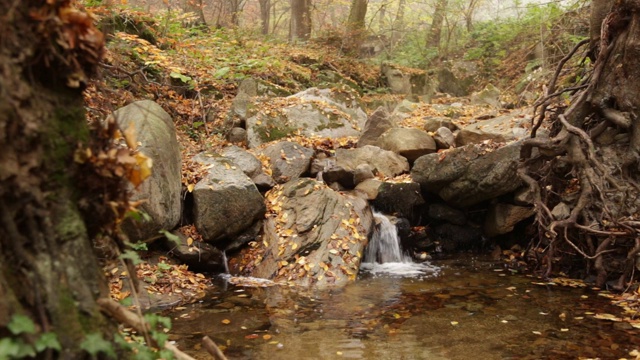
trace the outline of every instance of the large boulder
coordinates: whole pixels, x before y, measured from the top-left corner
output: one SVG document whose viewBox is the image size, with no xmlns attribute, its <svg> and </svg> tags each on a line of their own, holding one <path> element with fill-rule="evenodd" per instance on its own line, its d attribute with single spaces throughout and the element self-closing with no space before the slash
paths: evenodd
<svg viewBox="0 0 640 360">
<path fill-rule="evenodd" d="M 412 223 L 419 218 L 417 208 L 425 203 L 421 195 L 420 184 L 413 182 L 381 182 L 377 190 L 377 194 L 370 204 L 378 211 L 407 219 Z"/>
<path fill-rule="evenodd" d="M 355 170 L 360 164 L 370 164 L 376 173 L 385 177 L 393 177 L 409 171 L 409 165 L 407 159 L 391 151 L 388 151 L 375 146 L 367 145 L 367 146 L 351 149 L 337 149 L 335 153 L 336 165 L 346 169 L 351 169 Z"/>
<path fill-rule="evenodd" d="M 350 136 L 358 136 L 367 119 L 367 115 L 362 108 L 358 93 L 347 86 L 337 88 L 325 89 L 311 88 L 286 98 L 276 98 L 264 99 L 255 103 L 251 114 L 247 119 L 247 133 L 248 145 L 252 148 L 268 142 L 296 134 L 334 138 Z"/>
<path fill-rule="evenodd" d="M 387 110 L 381 106 L 373 112 L 366 122 L 361 136 L 358 141 L 357 146 L 360 147 L 368 145 L 373 145 L 381 135 L 390 129 L 396 127 L 395 122 L 391 118 Z"/>
<path fill-rule="evenodd" d="M 261 151 L 261 154 L 267 157 L 269 162 L 272 178 L 278 183 L 284 183 L 288 181 L 299 177 L 308 172 L 314 151 L 299 144 L 294 142 L 285 141 L 281 141 L 268 146 Z"/>
<path fill-rule="evenodd" d="M 196 227 L 205 240 L 212 241 L 231 238 L 241 233 L 252 226 L 255 222 L 264 217 L 265 211 L 264 199 L 250 178 L 229 159 L 222 157 L 214 157 L 206 158 L 196 156 L 194 160 L 207 166 L 207 175 L 195 185 L 193 190 L 194 206 L 193 210 Z"/>
<path fill-rule="evenodd" d="M 452 149 L 437 153 L 425 155 L 416 160 L 412 169 L 411 175 L 414 181 L 419 183 L 424 190 L 438 195 L 452 206 L 462 208 L 477 204 L 481 202 L 513 191 L 523 185 L 516 172 L 520 154 L 521 141 L 495 149 L 490 145 L 481 144 Z"/>
<path fill-rule="evenodd" d="M 322 172 L 321 177 L 327 184 L 338 183 L 344 188 L 351 189 L 356 185 L 371 176 L 362 176 L 368 173 L 375 174 L 390 178 L 409 171 L 409 163 L 405 158 L 391 151 L 384 150 L 375 146 L 367 145 L 363 147 L 354 149 L 337 149 L 334 158 L 328 159 L 327 165 Z"/>
<path fill-rule="evenodd" d="M 474 123 L 462 127 L 456 137 L 456 142 L 457 146 L 462 146 L 470 144 L 476 144 L 488 140 L 496 142 L 507 142 L 522 139 L 528 136 L 530 127 L 531 119 L 530 117 L 521 112 L 516 112 L 486 120 L 480 120 Z"/>
<path fill-rule="evenodd" d="M 136 188 L 130 187 L 132 201 L 145 200 L 138 208 L 149 215 L 150 220 L 145 222 L 125 221 L 122 228 L 132 241 L 143 240 L 156 236 L 160 230 L 172 230 L 180 220 L 181 212 L 181 157 L 174 124 L 169 114 L 162 109 L 157 103 L 148 100 L 134 102 L 112 113 L 122 131 L 126 131 L 132 127 L 135 131 L 136 137 L 139 144 L 138 150 L 152 160 L 152 175 Z"/>
<path fill-rule="evenodd" d="M 483 90 L 474 93 L 470 96 L 471 104 L 476 105 L 489 105 L 493 107 L 497 108 L 501 107 L 500 97 L 501 93 L 500 90 L 491 84 L 488 84 Z"/>
<path fill-rule="evenodd" d="M 365 200 L 341 194 L 312 179 L 296 179 L 283 185 L 277 186 L 268 193 L 269 213 L 265 222 L 262 241 L 257 241 L 230 262 L 231 269 L 245 275 L 269 279 L 279 282 L 287 282 L 298 285 L 322 288 L 343 286 L 356 278 L 373 221 L 371 210 Z"/>
<path fill-rule="evenodd" d="M 402 69 L 386 64 L 382 64 L 381 71 L 384 79 L 386 79 L 387 84 L 393 94 L 399 94 L 423 96 L 423 101 L 429 102 L 436 89 L 437 84 L 430 78 L 426 72 L 420 70 L 410 69 Z"/>
<path fill-rule="evenodd" d="M 437 74 L 438 84 L 438 91 L 444 93 L 450 94 L 454 96 L 459 97 L 465 96 L 469 94 L 469 88 L 473 83 L 473 78 L 469 77 L 459 78 L 449 69 L 445 68 L 438 70 Z"/>
<path fill-rule="evenodd" d="M 412 163 L 419 157 L 427 154 L 436 152 L 437 148 L 435 141 L 428 133 L 422 130 L 413 128 L 391 128 L 381 135 L 373 145 L 374 145 L 386 150 L 392 151 L 402 156 Z"/>
</svg>

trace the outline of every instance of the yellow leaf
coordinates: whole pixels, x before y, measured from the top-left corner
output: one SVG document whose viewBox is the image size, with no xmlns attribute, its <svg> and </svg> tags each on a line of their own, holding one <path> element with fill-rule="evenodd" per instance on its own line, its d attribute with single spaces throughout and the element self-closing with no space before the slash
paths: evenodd
<svg viewBox="0 0 640 360">
<path fill-rule="evenodd" d="M 263 335 L 263 339 L 265 340 L 269 340 L 273 337 L 272 336 L 268 334 L 264 334 L 266 335 Z"/>
<path fill-rule="evenodd" d="M 223 324 L 227 325 L 231 323 L 231 320 L 227 319 L 224 319 L 220 322 Z"/>
<path fill-rule="evenodd" d="M 190 246 L 192 245 L 194 240 L 193 239 L 192 237 L 188 237 L 187 240 L 187 245 Z"/>
<path fill-rule="evenodd" d="M 451 321 L 451 323 L 450 321 L 451 325 L 455 326 L 459 324 L 457 321 Z"/>
<path fill-rule="evenodd" d="M 291 250 L 296 250 L 298 248 L 298 244 L 296 243 L 292 243 L 291 248 L 293 249 Z"/>
<path fill-rule="evenodd" d="M 128 128 L 124 131 L 123 135 L 125 139 L 125 141 L 128 147 L 132 150 L 136 150 L 137 146 L 136 133 L 135 127 L 133 122 L 131 123 L 130 123 Z"/>
<path fill-rule="evenodd" d="M 193 192 L 195 185 L 196 184 L 189 184 L 187 187 L 187 189 L 189 193 Z"/>
</svg>

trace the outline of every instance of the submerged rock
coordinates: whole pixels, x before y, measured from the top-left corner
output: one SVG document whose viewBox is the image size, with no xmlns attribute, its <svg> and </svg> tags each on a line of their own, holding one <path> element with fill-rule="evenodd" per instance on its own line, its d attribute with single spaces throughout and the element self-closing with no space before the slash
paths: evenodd
<svg viewBox="0 0 640 360">
<path fill-rule="evenodd" d="M 368 204 L 365 200 L 337 193 L 318 181 L 310 179 L 298 179 L 276 187 L 268 193 L 269 212 L 264 225 L 264 233 L 261 241 L 254 242 L 251 248 L 243 250 L 239 256 L 230 262 L 231 269 L 245 275 L 269 279 L 279 282 L 288 282 L 298 285 L 322 288 L 342 286 L 356 278 L 370 231 L 373 223 L 371 211 Z"/>
</svg>

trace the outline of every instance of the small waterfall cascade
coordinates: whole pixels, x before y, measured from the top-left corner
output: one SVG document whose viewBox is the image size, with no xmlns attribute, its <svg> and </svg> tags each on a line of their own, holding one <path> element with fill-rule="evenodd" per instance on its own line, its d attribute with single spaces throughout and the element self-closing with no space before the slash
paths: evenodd
<svg viewBox="0 0 640 360">
<path fill-rule="evenodd" d="M 229 274 L 229 270 L 228 261 L 226 254 L 226 250 L 223 250 L 222 253 L 222 260 L 224 264 L 225 274 Z"/>
<path fill-rule="evenodd" d="M 376 227 L 365 253 L 364 261 L 371 263 L 412 263 L 411 257 L 403 253 L 396 226 L 384 215 L 374 210 L 373 215 L 376 223 Z"/>
<path fill-rule="evenodd" d="M 365 252 L 361 270 L 374 276 L 394 276 L 418 278 L 422 279 L 439 275 L 440 267 L 432 265 L 428 262 L 415 263 L 409 255 L 403 252 L 397 230 L 396 226 L 384 215 L 374 210 L 373 214 L 376 226 Z"/>
</svg>

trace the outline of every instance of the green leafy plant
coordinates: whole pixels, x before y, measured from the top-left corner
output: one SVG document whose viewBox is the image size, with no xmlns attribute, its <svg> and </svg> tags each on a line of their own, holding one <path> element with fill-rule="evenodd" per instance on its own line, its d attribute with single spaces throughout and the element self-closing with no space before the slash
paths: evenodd
<svg viewBox="0 0 640 360">
<path fill-rule="evenodd" d="M 7 327 L 12 336 L 0 339 L 0 359 L 20 359 L 30 357 L 35 357 L 39 354 L 49 349 L 57 351 L 61 351 L 61 346 L 55 333 L 50 332 L 46 332 L 38 334 L 35 324 L 29 317 L 21 314 L 14 314 Z"/>
</svg>

